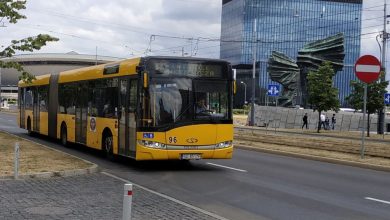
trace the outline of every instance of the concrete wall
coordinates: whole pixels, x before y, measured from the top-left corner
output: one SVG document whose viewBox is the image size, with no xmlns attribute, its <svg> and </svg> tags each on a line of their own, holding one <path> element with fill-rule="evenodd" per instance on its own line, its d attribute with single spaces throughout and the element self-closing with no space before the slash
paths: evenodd
<svg viewBox="0 0 390 220">
<path fill-rule="evenodd" d="M 305 113 L 309 114 L 308 115 L 308 129 L 316 129 L 318 124 L 318 112 L 313 112 L 313 110 L 305 109 L 298 109 L 288 108 L 269 106 L 261 106 L 255 105 L 255 126 L 263 126 L 267 123 L 269 128 L 279 128 L 294 129 L 301 128 L 303 123 L 302 119 Z M 332 111 L 329 111 L 324 113 L 325 116 L 329 117 L 330 121 L 333 114 L 336 114 L 336 121 L 335 130 L 346 131 L 358 131 L 362 129 L 363 125 L 363 113 L 344 112 L 340 112 L 336 113 Z M 377 115 L 370 115 L 370 131 L 377 131 Z M 386 123 L 390 123 L 390 117 L 386 115 Z"/>
</svg>

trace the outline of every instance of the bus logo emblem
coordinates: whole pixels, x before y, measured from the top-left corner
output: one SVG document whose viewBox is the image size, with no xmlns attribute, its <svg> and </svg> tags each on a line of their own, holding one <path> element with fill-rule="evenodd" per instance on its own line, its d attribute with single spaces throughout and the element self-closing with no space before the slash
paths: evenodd
<svg viewBox="0 0 390 220">
<path fill-rule="evenodd" d="M 186 142 L 189 143 L 197 143 L 198 141 L 198 139 L 194 138 L 190 138 L 186 139 Z"/>
</svg>

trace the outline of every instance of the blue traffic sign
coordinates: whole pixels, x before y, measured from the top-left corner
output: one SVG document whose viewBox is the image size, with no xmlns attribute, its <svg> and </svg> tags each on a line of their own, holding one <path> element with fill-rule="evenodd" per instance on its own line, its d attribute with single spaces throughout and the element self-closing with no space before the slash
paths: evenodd
<svg viewBox="0 0 390 220">
<path fill-rule="evenodd" d="M 280 85 L 276 85 L 270 84 L 268 86 L 268 96 L 278 96 L 280 91 Z"/>
<path fill-rule="evenodd" d="M 385 104 L 390 104 L 390 93 L 386 93 L 384 97 Z"/>
</svg>

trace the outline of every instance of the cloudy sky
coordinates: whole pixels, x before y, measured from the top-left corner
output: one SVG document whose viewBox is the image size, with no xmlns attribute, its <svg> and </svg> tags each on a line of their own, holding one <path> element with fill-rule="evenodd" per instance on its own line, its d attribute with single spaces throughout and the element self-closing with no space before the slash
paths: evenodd
<svg viewBox="0 0 390 220">
<path fill-rule="evenodd" d="M 111 1 L 95 0 L 79 0 L 75 1 L 55 0 L 28 0 L 27 9 L 22 12 L 28 17 L 15 24 L 5 24 L 0 33 L 1 44 L 5 45 L 13 39 L 19 39 L 41 33 L 46 33 L 58 37 L 60 41 L 50 44 L 39 52 L 45 52 L 60 53 L 74 51 L 84 54 L 95 54 L 96 48 L 99 55 L 105 55 L 119 57 L 127 57 L 143 55 L 147 50 L 149 54 L 170 55 L 193 55 L 211 57 L 219 57 L 219 42 L 197 41 L 198 37 L 219 38 L 220 32 L 221 0 L 115 0 Z"/>
<path fill-rule="evenodd" d="M 96 50 L 98 54 L 123 58 L 148 54 L 161 55 L 171 55 L 175 56 L 188 55 L 219 58 L 219 41 L 205 41 L 204 38 L 217 40 L 220 36 L 221 0 L 115 0 L 111 1 L 95 0 L 79 0 L 75 1 L 55 0 L 28 0 L 27 9 L 22 12 L 28 18 L 16 24 L 3 23 L 6 27 L 0 27 L 0 45 L 7 46 L 12 39 L 20 39 L 42 33 L 47 33 L 61 39 L 57 42 L 51 43 L 39 52 L 62 53 L 73 51 L 83 54 L 95 54 Z M 364 0 L 363 10 L 362 41 L 362 54 L 370 53 L 379 56 L 379 48 L 375 40 L 376 32 L 382 30 L 383 18 L 383 6 L 384 0 Z"/>
</svg>

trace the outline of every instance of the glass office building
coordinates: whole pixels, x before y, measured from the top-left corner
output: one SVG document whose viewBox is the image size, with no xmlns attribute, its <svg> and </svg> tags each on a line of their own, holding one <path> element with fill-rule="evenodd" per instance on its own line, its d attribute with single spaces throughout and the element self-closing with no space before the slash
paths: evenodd
<svg viewBox="0 0 390 220">
<path fill-rule="evenodd" d="M 299 49 L 309 42 L 325 38 L 343 32 L 345 39 L 345 49 L 344 68 L 335 75 L 334 86 L 339 89 L 339 97 L 341 104 L 345 105 L 345 97 L 351 93 L 350 81 L 356 79 L 353 68 L 355 62 L 360 54 L 360 40 L 361 28 L 362 0 L 223 0 L 222 12 L 221 43 L 220 58 L 228 60 L 239 69 L 245 65 L 250 66 L 253 62 L 253 51 L 256 47 L 256 60 L 260 63 L 257 70 L 258 80 L 262 92 L 260 99 L 257 93 L 257 99 L 260 104 L 265 104 L 266 97 L 263 93 L 269 84 L 276 84 L 271 81 L 267 72 L 267 61 L 273 51 L 279 51 L 296 60 Z M 252 77 L 249 70 L 238 70 L 238 79 Z M 253 30 L 256 19 L 256 32 Z"/>
</svg>

